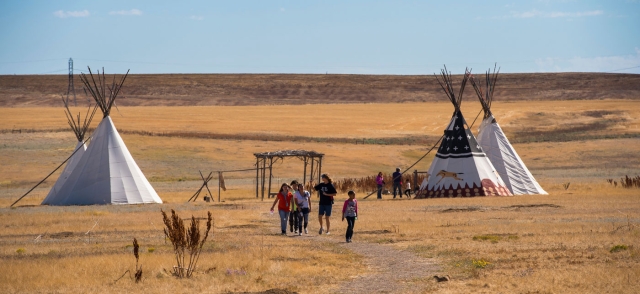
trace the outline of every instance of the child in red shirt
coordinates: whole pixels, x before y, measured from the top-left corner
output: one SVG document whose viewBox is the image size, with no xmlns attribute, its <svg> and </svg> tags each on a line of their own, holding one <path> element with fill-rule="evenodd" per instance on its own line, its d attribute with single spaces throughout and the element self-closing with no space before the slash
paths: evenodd
<svg viewBox="0 0 640 294">
<path fill-rule="evenodd" d="M 271 208 L 272 213 L 277 202 L 278 204 L 278 210 L 280 218 L 282 235 L 286 235 L 286 227 L 289 214 L 290 210 L 291 201 L 294 196 L 289 192 L 290 188 L 286 183 L 283 183 L 277 196 Z"/>
</svg>

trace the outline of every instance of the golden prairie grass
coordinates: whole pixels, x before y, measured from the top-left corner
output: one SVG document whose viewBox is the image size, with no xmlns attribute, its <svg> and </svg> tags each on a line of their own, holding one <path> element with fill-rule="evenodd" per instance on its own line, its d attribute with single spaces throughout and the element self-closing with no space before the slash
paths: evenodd
<svg viewBox="0 0 640 294">
<path fill-rule="evenodd" d="M 327 281 L 335 282 L 344 279 L 330 275 L 338 271 L 345 274 L 355 274 L 355 270 L 344 270 L 345 266 L 358 258 L 333 243 L 308 237 L 294 238 L 281 237 L 270 230 L 277 218 L 269 217 L 267 205 L 252 203 L 241 209 L 230 209 L 223 206 L 173 205 L 169 207 L 185 213 L 193 213 L 197 218 L 212 208 L 216 218 L 216 234 L 205 245 L 192 281 L 180 281 L 172 277 L 170 273 L 175 262 L 172 245 L 164 239 L 160 209 L 169 205 L 151 205 L 132 207 L 105 207 L 110 213 L 103 215 L 91 238 L 85 234 L 87 227 L 92 225 L 95 218 L 75 208 L 66 209 L 62 222 L 71 225 L 60 230 L 68 230 L 69 234 L 61 234 L 57 226 L 46 226 L 47 218 L 41 216 L 54 213 L 59 215 L 55 207 L 36 208 L 30 212 L 33 219 L 43 222 L 30 223 L 14 216 L 23 214 L 25 208 L 5 211 L 0 216 L 10 229 L 3 233 L 2 259 L 7 268 L 0 278 L 5 292 L 62 291 L 101 292 L 117 292 L 141 289 L 151 292 L 174 291 L 208 291 L 213 292 L 258 290 L 275 287 L 293 289 L 300 288 L 304 285 Z M 125 278 L 114 284 L 115 280 L 127 269 L 132 269 L 131 242 L 132 238 L 137 238 L 141 247 L 140 262 L 145 271 L 142 287 L 133 288 L 133 282 Z M 23 244 L 25 251 L 22 255 L 8 251 L 16 244 Z M 30 231 L 40 231 L 43 236 L 40 242 L 34 242 Z M 148 252 L 147 248 L 154 248 L 153 253 Z M 126 225 L 133 221 L 137 225 Z"/>
<path fill-rule="evenodd" d="M 307 136 L 312 137 L 341 137 L 364 138 L 397 137 L 406 135 L 433 136 L 439 137 L 452 116 L 453 108 L 449 102 L 432 102 L 426 103 L 377 104 L 278 105 L 274 106 L 196 106 L 174 107 L 122 107 L 111 114 L 117 129 L 162 132 L 182 131 L 189 132 L 206 132 L 226 134 L 241 134 L 252 133 Z M 512 131 L 531 130 L 548 130 L 553 127 L 581 124 L 610 119 L 618 122 L 608 131 L 613 133 L 640 132 L 640 102 L 627 100 L 598 100 L 594 101 L 543 101 L 497 102 L 492 105 L 492 111 L 507 134 Z M 68 129 L 62 109 L 50 108 L 0 108 L 0 130 L 23 129 Z M 479 104 L 468 101 L 463 104 L 462 109 L 468 124 L 472 123 L 481 108 Z M 87 112 L 82 108 L 72 108 L 72 112 Z M 91 126 L 96 127 L 100 120 L 95 118 Z M 594 115 L 595 111 L 604 111 L 602 115 Z M 480 126 L 477 120 L 475 127 Z"/>
<path fill-rule="evenodd" d="M 376 175 L 379 171 L 390 172 L 397 167 L 406 168 L 426 152 L 426 147 L 415 146 L 332 144 L 289 142 L 236 141 L 153 137 L 132 135 L 123 135 L 125 142 L 142 170 L 165 201 L 174 202 L 186 201 L 202 185 L 198 171 L 228 170 L 242 168 L 252 168 L 255 161 L 252 153 L 285 149 L 307 149 L 325 153 L 326 157 L 323 161 L 323 171 L 329 172 L 337 179 Z M 575 186 L 581 182 L 601 181 L 636 174 L 640 167 L 640 146 L 637 139 L 614 139 L 585 141 L 514 144 L 515 148 L 538 180 L 548 184 L 561 184 L 570 182 Z M 0 135 L 0 143 L 6 146 L 3 150 L 3 159 L 0 165 L 5 172 L 2 176 L 0 206 L 6 206 L 36 183 L 67 157 L 73 147 L 66 143 L 74 140 L 71 134 L 66 138 L 49 136 L 44 133 Z M 225 174 L 228 190 L 221 195 L 223 201 L 228 197 L 255 198 L 255 171 Z M 289 181 L 302 178 L 303 168 L 301 161 L 292 158 L 274 166 L 274 182 Z M 20 204 L 39 204 L 55 181 L 59 171 Z M 427 170 L 434 154 L 431 154 L 412 169 Z M 217 180 L 213 179 L 209 184 L 217 201 Z M 69 149 L 57 151 L 52 149 L 64 147 Z"/>
<path fill-rule="evenodd" d="M 278 219 L 267 212 L 270 203 L 251 200 L 237 200 L 235 204 L 174 204 L 130 206 L 69 207 L 25 207 L 1 210 L 0 220 L 4 227 L 0 247 L 0 257 L 5 265 L 0 280 L 6 292 L 68 291 L 101 292 L 144 291 L 148 292 L 181 291 L 254 291 L 279 288 L 305 292 L 330 292 L 350 277 L 368 273 L 360 264 L 364 261 L 340 243 L 346 225 L 334 218 L 332 236 L 318 236 L 313 233 L 319 226 L 312 216 L 310 222 L 311 234 L 300 237 L 279 237 Z M 474 293 L 482 290 L 504 292 L 561 292 L 565 293 L 596 292 L 634 293 L 640 288 L 639 251 L 640 231 L 637 227 L 621 230 L 615 229 L 627 222 L 627 215 L 636 225 L 640 217 L 638 195 L 627 189 L 611 189 L 607 183 L 572 186 L 567 192 L 559 185 L 546 185 L 549 196 L 485 197 L 458 199 L 390 200 L 361 200 L 360 216 L 357 221 L 354 241 L 388 245 L 390 250 L 407 250 L 423 257 L 435 259 L 441 265 L 441 273 L 452 276 L 452 283 L 434 286 L 428 276 L 409 282 L 448 292 Z M 174 260 L 171 244 L 164 239 L 160 209 L 170 208 L 202 218 L 211 209 L 216 220 L 214 237 L 206 244 L 192 281 L 181 281 L 169 276 Z M 113 285 L 113 281 L 132 266 L 131 241 L 135 236 L 140 242 L 141 262 L 145 270 L 144 280 L 137 285 L 126 278 Z M 629 249 L 611 252 L 611 248 L 621 245 Z M 98 223 L 90 236 L 86 234 L 97 219 Z M 23 247 L 24 253 L 15 252 Z"/>
<path fill-rule="evenodd" d="M 334 218 L 330 237 L 311 234 L 300 237 L 279 237 L 279 220 L 267 212 L 271 202 L 255 200 L 255 172 L 226 174 L 228 190 L 221 195 L 223 203 L 183 203 L 202 185 L 197 172 L 251 167 L 255 163 L 253 153 L 283 149 L 307 149 L 325 153 L 322 167 L 337 179 L 374 175 L 410 165 L 431 146 L 406 145 L 361 145 L 338 143 L 218 140 L 122 134 L 126 145 L 165 203 L 160 205 L 60 207 L 38 206 L 55 180 L 56 174 L 14 209 L 5 208 L 66 157 L 76 143 L 72 133 L 68 132 L 0 133 L 0 261 L 0 291 L 5 292 L 200 292 L 263 291 L 274 287 L 307 293 L 331 293 L 350 279 L 373 271 L 365 267 L 363 258 L 341 243 L 345 224 Z M 426 258 L 433 258 L 453 281 L 436 284 L 427 272 L 424 277 L 409 281 L 435 291 L 462 293 L 493 292 L 546 292 L 573 293 L 596 292 L 635 293 L 640 289 L 639 251 L 640 232 L 637 226 L 619 227 L 640 222 L 638 194 L 634 189 L 613 188 L 605 179 L 638 174 L 640 147 L 637 137 L 563 142 L 521 143 L 513 145 L 549 195 L 485 198 L 363 201 L 359 192 L 361 214 L 355 228 L 354 242 L 381 244 L 392 250 L 406 250 Z M 113 114 L 117 128 L 167 130 L 172 128 L 213 132 L 264 132 L 308 134 L 312 136 L 357 136 L 364 127 L 371 136 L 439 135 L 450 116 L 450 104 L 426 104 L 426 113 L 400 103 L 396 105 L 332 105 L 230 108 L 121 108 L 124 117 Z M 206 243 L 192 280 L 178 280 L 169 275 L 174 262 L 172 246 L 163 238 L 161 210 L 175 209 L 180 215 L 202 217 L 211 210 L 215 220 L 214 237 Z M 513 114 L 500 123 L 516 130 L 522 118 L 541 111 L 564 119 L 573 108 L 580 112 L 598 109 L 627 111 L 628 119 L 618 124 L 635 133 L 639 109 L 630 101 L 559 102 L 496 103 Z M 22 128 L 51 129 L 64 121 L 49 114 L 50 108 L 39 117 L 28 114 L 39 109 L 0 109 L 0 129 Z M 127 278 L 113 283 L 124 271 L 133 269 L 130 244 L 134 237 L 140 242 L 140 262 L 144 268 L 143 282 L 136 284 Z M 302 164 L 293 158 L 275 166 L 274 185 L 302 177 Z M 287 117 L 302 109 L 308 119 L 288 123 L 277 121 L 277 113 Z M 527 127 L 543 131 L 554 120 L 547 118 L 537 125 L 535 120 L 526 120 Z M 316 116 L 330 110 L 340 119 L 323 121 Z M 434 155 L 430 155 L 414 168 L 426 171 Z M 318 229 L 317 218 L 311 213 L 310 234 Z M 397 119 L 395 112 L 408 111 L 407 118 Z M 217 201 L 217 181 L 209 182 Z M 211 123 L 215 119 L 229 119 L 226 125 Z M 611 251 L 615 246 L 627 246 L 626 250 Z M 400 123 L 414 116 L 417 122 Z M 379 110 L 379 118 L 367 114 Z M 340 193 L 337 203 L 347 197 Z"/>
</svg>

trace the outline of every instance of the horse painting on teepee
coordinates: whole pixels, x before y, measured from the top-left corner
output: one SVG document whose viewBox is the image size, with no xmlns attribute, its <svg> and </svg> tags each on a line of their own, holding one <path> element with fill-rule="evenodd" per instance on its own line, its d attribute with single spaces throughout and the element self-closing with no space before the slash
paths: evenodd
<svg viewBox="0 0 640 294">
<path fill-rule="evenodd" d="M 415 198 L 458 197 L 489 196 L 511 196 L 511 194 L 485 154 L 468 127 L 460 109 L 464 88 L 469 77 L 468 73 L 464 76 L 457 96 L 451 81 L 451 75 L 444 68 L 441 73 L 442 81 L 436 77 L 440 85 L 454 106 L 454 112 L 450 122 L 444 132 L 441 144 L 428 171 L 428 176 L 423 182 Z"/>
</svg>

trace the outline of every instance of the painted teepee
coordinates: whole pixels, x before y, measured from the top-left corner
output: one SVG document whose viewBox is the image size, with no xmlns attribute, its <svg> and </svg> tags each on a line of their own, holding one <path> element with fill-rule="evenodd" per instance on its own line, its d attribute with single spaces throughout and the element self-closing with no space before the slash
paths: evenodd
<svg viewBox="0 0 640 294">
<path fill-rule="evenodd" d="M 440 85 L 454 106 L 454 112 L 450 122 L 444 132 L 441 144 L 428 171 L 428 176 L 423 182 L 415 198 L 454 197 L 493 196 L 511 196 L 511 194 L 476 140 L 465 120 L 460 109 L 464 88 L 469 77 L 468 73 L 464 75 L 459 92 L 456 96 L 451 80 L 451 74 L 446 72 L 446 68 L 441 72 L 442 82 L 438 79 Z"/>
<path fill-rule="evenodd" d="M 547 192 L 540 186 L 517 153 L 502 130 L 491 111 L 491 105 L 494 95 L 494 91 L 497 80 L 499 70 L 496 72 L 495 66 L 493 72 L 487 71 L 484 89 L 471 75 L 470 82 L 475 90 L 483 109 L 484 113 L 483 120 L 479 128 L 478 137 L 478 142 L 505 183 L 507 188 L 515 195 L 530 194 L 547 194 Z"/>
<path fill-rule="evenodd" d="M 89 106 L 83 121 L 81 121 L 80 113 L 74 118 L 65 100 L 62 98 L 65 108 L 65 112 L 69 125 L 74 133 L 78 142 L 73 152 L 67 161 L 66 165 L 59 177 L 41 204 L 46 205 L 52 204 L 52 202 L 59 198 L 58 193 L 86 151 L 85 136 L 87 130 L 97 109 L 97 105 L 93 107 Z"/>
<path fill-rule="evenodd" d="M 161 199 L 146 178 L 132 157 L 109 116 L 111 108 L 127 76 L 126 74 L 118 83 L 114 77 L 112 84 L 108 85 L 104 73 L 97 72 L 97 81 L 89 68 L 90 77 L 82 74 L 81 79 L 103 113 L 103 118 L 91 137 L 91 142 L 73 170 L 54 198 L 47 202 L 51 205 L 77 205 L 162 203 Z"/>
</svg>

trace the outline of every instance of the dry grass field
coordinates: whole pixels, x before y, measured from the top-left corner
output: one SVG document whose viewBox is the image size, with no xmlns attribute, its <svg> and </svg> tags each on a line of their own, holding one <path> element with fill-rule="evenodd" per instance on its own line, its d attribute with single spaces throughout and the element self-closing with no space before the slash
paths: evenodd
<svg viewBox="0 0 640 294">
<path fill-rule="evenodd" d="M 387 103 L 428 102 L 443 101 L 442 90 L 431 73 L 424 75 L 367 75 L 267 74 L 130 74 L 119 98 L 119 104 L 123 106 L 167 106 L 256 105 L 364 103 Z M 500 101 L 628 99 L 637 100 L 640 96 L 640 75 L 630 74 L 574 73 L 519 73 L 515 74 L 501 74 L 496 89 L 496 98 Z M 0 75 L 0 107 L 19 107 L 60 106 L 60 95 L 68 91 L 68 75 Z M 75 84 L 78 102 L 87 100 L 77 77 Z M 482 75 L 487 68 L 477 68 L 472 72 Z M 106 74 L 123 74 L 111 72 L 107 67 Z M 460 80 L 460 75 L 455 75 L 453 80 Z M 476 96 L 468 95 L 473 101 Z M 468 94 L 474 94 L 470 88 Z"/>
<path fill-rule="evenodd" d="M 343 243 L 344 223 L 334 216 L 331 235 L 317 236 L 317 218 L 310 217 L 310 235 L 279 237 L 278 218 L 268 213 L 272 202 L 255 199 L 255 172 L 226 174 L 228 190 L 221 193 L 222 203 L 184 203 L 200 187 L 199 172 L 253 167 L 255 160 L 252 153 L 285 149 L 306 149 L 326 153 L 322 168 L 337 178 L 360 177 L 411 165 L 436 141 L 450 117 L 453 107 L 447 103 L 355 104 L 197 107 L 122 107 L 111 114 L 131 153 L 165 202 L 160 205 L 56 207 L 38 206 L 55 180 L 57 173 L 11 210 L 8 206 L 67 157 L 76 142 L 59 108 L 0 108 L 0 264 L 0 292 L 151 292 L 258 292 L 278 288 L 280 292 L 323 293 L 349 292 L 354 286 L 376 292 L 509 293 L 637 293 L 640 289 L 640 190 L 611 187 L 605 179 L 640 174 L 640 108 L 635 100 L 495 102 L 493 110 L 521 157 L 550 195 L 486 198 L 405 200 L 362 200 L 353 244 Z M 213 236 L 205 245 L 194 279 L 178 280 L 168 274 L 174 264 L 171 246 L 164 238 L 160 210 L 175 209 L 183 218 L 204 216 L 211 210 L 215 221 Z M 302 164 L 293 158 L 274 167 L 275 184 L 302 177 Z M 134 270 L 135 263 L 130 242 L 137 237 L 142 247 L 143 283 L 136 284 L 127 276 L 114 283 L 126 270 Z M 466 100 L 462 107 L 469 125 L 480 110 L 476 104 Z M 433 157 L 432 153 L 414 168 L 426 171 Z M 450 275 L 451 282 L 436 283 L 432 275 Z M 407 259 L 387 264 L 395 256 Z M 426 265 L 417 270 L 411 261 Z M 355 140 L 372 139 L 364 145 Z M 347 197 L 339 195 L 337 204 Z"/>
</svg>

